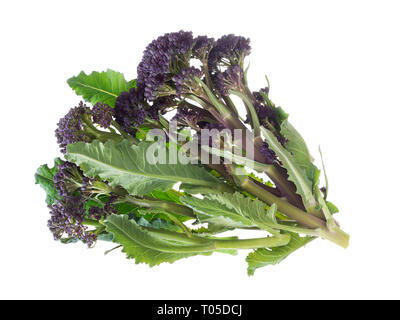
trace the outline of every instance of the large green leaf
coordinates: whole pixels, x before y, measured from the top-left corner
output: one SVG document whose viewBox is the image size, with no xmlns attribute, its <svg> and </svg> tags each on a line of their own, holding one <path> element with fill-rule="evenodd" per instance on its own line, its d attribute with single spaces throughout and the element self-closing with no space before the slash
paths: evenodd
<svg viewBox="0 0 400 320">
<path fill-rule="evenodd" d="M 266 208 L 266 204 L 257 199 L 253 200 L 237 192 L 233 194 L 227 193 L 210 194 L 206 195 L 204 199 L 200 199 L 195 197 L 186 196 L 181 198 L 181 201 L 195 212 L 201 222 L 206 222 L 233 228 L 247 226 L 257 226 L 262 229 L 275 233 L 272 229 L 278 226 L 275 219 L 275 215 L 267 214 Z"/>
<path fill-rule="evenodd" d="M 314 235 L 318 233 L 314 230 L 306 229 L 295 226 L 279 223 L 276 218 L 276 212 L 277 208 L 274 203 L 266 212 L 266 204 L 258 199 L 252 199 L 237 192 L 233 194 L 227 193 L 207 194 L 203 200 L 195 197 L 187 196 L 182 197 L 181 200 L 185 205 L 193 209 L 200 221 L 204 223 L 208 223 L 214 226 L 222 227 L 226 228 L 251 227 L 255 226 L 263 230 L 265 230 L 275 235 L 279 234 L 280 230 L 291 231 L 309 235 Z"/>
<path fill-rule="evenodd" d="M 236 213 L 217 201 L 206 197 L 203 200 L 195 197 L 185 196 L 180 199 L 188 207 L 192 208 L 199 220 L 203 223 L 207 223 L 212 224 L 213 228 L 222 229 L 233 229 L 238 227 L 249 226 L 255 225 L 247 219 L 236 214 Z"/>
<path fill-rule="evenodd" d="M 334 226 L 335 224 L 331 215 L 331 212 L 329 208 L 321 194 L 319 187 L 319 179 L 321 171 L 312 163 L 314 159 L 311 156 L 304 140 L 294 127 L 286 120 L 282 123 L 281 132 L 288 140 L 285 147 L 292 155 L 294 160 L 299 167 L 303 169 L 311 183 L 312 189 L 311 189 L 315 203 L 319 203 L 321 209 L 328 223 L 328 226 Z M 323 165 L 325 176 L 325 181 L 328 181 L 325 170 L 323 159 L 321 154 L 322 165 Z M 313 207 L 309 207 L 309 212 L 316 212 L 315 206 Z"/>
<path fill-rule="evenodd" d="M 313 186 L 315 185 L 314 181 L 310 179 L 307 172 L 302 165 L 299 165 L 292 153 L 284 148 L 277 139 L 274 134 L 265 128 L 261 128 L 263 134 L 270 149 L 276 153 L 283 165 L 286 169 L 288 174 L 288 179 L 294 183 L 296 187 L 296 192 L 300 195 L 302 199 L 307 212 L 315 212 L 317 205 L 316 201 L 313 194 Z M 319 170 L 314 174 L 319 177 Z"/>
<path fill-rule="evenodd" d="M 287 245 L 268 249 L 262 248 L 257 249 L 251 253 L 247 256 L 246 260 L 248 264 L 248 275 L 254 275 L 255 270 L 259 268 L 280 263 L 283 260 L 289 255 L 298 249 L 302 247 L 314 239 L 313 237 L 301 237 L 294 233 L 290 233 L 291 237 L 290 241 Z"/>
<path fill-rule="evenodd" d="M 91 103 L 93 105 L 99 102 L 105 103 L 112 107 L 114 107 L 116 99 L 121 92 L 129 90 L 134 84 L 134 82 L 127 82 L 125 79 L 123 74 L 109 69 L 104 72 L 93 72 L 88 75 L 82 71 L 78 76 L 74 76 L 66 81 L 72 89 L 86 101 Z"/>
<path fill-rule="evenodd" d="M 146 263 L 153 266 L 166 262 L 172 263 L 177 260 L 200 254 L 210 255 L 213 252 L 196 252 L 197 247 L 189 246 L 175 242 L 162 239 L 155 236 L 140 226 L 133 220 L 129 220 L 126 215 L 110 215 L 104 223 L 106 227 L 106 230 L 114 235 L 113 241 L 122 245 L 123 247 L 122 251 L 126 253 L 128 258 L 134 258 L 136 263 Z"/>
<path fill-rule="evenodd" d="M 292 155 L 297 165 L 305 171 L 309 180 L 310 180 L 313 185 L 318 184 L 320 171 L 313 163 L 314 160 L 310 153 L 308 148 L 304 140 L 300 134 L 287 119 L 281 125 L 281 133 L 288 141 L 285 145 L 286 150 L 288 150 Z"/>
<path fill-rule="evenodd" d="M 54 168 L 49 168 L 47 164 L 40 166 L 37 170 L 35 174 L 35 183 L 40 185 L 44 189 L 46 193 L 46 202 L 48 205 L 52 205 L 56 199 L 60 199 L 60 197 L 57 193 L 57 191 L 54 186 L 53 179 L 54 175 L 58 172 L 58 165 L 62 163 L 62 159 L 56 158 L 54 161 Z"/>
<path fill-rule="evenodd" d="M 188 164 L 152 164 L 153 160 L 149 161 L 149 157 L 153 157 L 153 153 L 147 154 L 148 149 L 152 143 L 141 143 L 136 146 L 125 140 L 120 143 L 116 143 L 112 141 L 108 141 L 104 144 L 96 140 L 91 143 L 87 143 L 79 142 L 68 146 L 66 158 L 80 166 L 86 175 L 92 177 L 98 176 L 102 179 L 107 181 L 112 186 L 123 186 L 130 194 L 141 196 L 148 194 L 156 190 L 166 191 L 172 188 L 175 183 L 182 182 L 181 188 L 185 189 L 186 185 L 191 191 L 195 186 L 196 192 L 200 189 L 211 192 L 221 190 L 226 190 L 227 186 L 211 175 L 203 168 Z"/>
</svg>

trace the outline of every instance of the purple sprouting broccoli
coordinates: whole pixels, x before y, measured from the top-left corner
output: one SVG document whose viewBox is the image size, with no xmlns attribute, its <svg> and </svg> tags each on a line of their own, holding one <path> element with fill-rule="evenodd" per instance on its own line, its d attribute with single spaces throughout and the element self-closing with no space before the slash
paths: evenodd
<svg viewBox="0 0 400 320">
<path fill-rule="evenodd" d="M 78 142 L 90 142 L 97 138 L 104 141 L 110 138 L 118 139 L 118 135 L 115 135 L 109 132 L 98 130 L 95 125 L 96 124 L 100 125 L 100 127 L 107 129 L 110 127 L 113 120 L 114 110 L 106 104 L 98 103 L 91 109 L 82 102 L 80 102 L 78 106 L 71 108 L 65 116 L 59 120 L 55 134 L 62 153 L 67 153 L 67 145 Z"/>
<path fill-rule="evenodd" d="M 82 190 L 86 189 L 90 181 L 90 179 L 84 176 L 82 170 L 78 166 L 73 163 L 66 161 L 58 166 L 58 171 L 53 178 L 53 182 L 58 194 L 62 197 L 67 197 L 72 194 L 78 190 Z"/>
<path fill-rule="evenodd" d="M 210 38 L 206 36 L 199 36 L 194 39 L 194 44 L 192 52 L 193 57 L 198 59 L 203 62 L 207 61 L 210 50 L 212 49 L 215 43 L 215 42 L 214 38 Z"/>
<path fill-rule="evenodd" d="M 223 36 L 217 40 L 214 46 L 210 52 L 208 62 L 210 71 L 217 71 L 218 66 L 228 66 L 241 65 L 245 57 L 250 54 L 251 49 L 250 44 L 250 39 L 240 36 L 236 36 L 232 34 Z"/>
<path fill-rule="evenodd" d="M 144 122 L 146 114 L 145 108 L 144 93 L 143 86 L 138 86 L 138 88 L 132 88 L 127 92 L 123 92 L 117 97 L 115 105 L 115 118 L 116 122 L 120 125 L 123 130 L 130 134 L 135 134 L 136 130 L 135 128 L 139 126 Z"/>
<path fill-rule="evenodd" d="M 223 96 L 230 96 L 230 90 L 240 91 L 242 87 L 243 75 L 243 71 L 241 67 L 237 65 L 229 67 L 224 71 L 215 73 L 213 76 L 214 81 L 219 93 Z"/>
<path fill-rule="evenodd" d="M 183 69 L 179 74 L 173 77 L 172 76 L 172 80 L 175 84 L 176 88 L 176 93 L 179 97 L 183 94 L 197 93 L 200 90 L 202 90 L 199 84 L 196 82 L 195 77 L 199 78 L 199 79 L 203 76 L 203 72 L 200 70 L 194 67 L 190 67 L 190 68 Z"/>
<path fill-rule="evenodd" d="M 73 143 L 81 141 L 85 142 L 89 142 L 92 140 L 93 136 L 85 130 L 85 118 L 90 117 L 91 113 L 90 108 L 86 106 L 83 102 L 79 102 L 79 106 L 69 109 L 71 110 L 59 121 L 58 126 L 55 132 L 56 134 L 57 142 L 60 146 L 61 152 L 66 153 L 66 149 L 67 145 Z"/>
<path fill-rule="evenodd" d="M 138 67 L 138 85 L 144 85 L 144 95 L 148 100 L 153 101 L 157 95 L 157 90 L 166 84 L 166 82 L 170 80 L 171 74 L 176 74 L 183 68 L 189 67 L 190 54 L 194 41 L 192 33 L 182 31 L 174 33 L 168 33 L 158 38 L 149 44 L 145 50 L 142 60 Z"/>
<path fill-rule="evenodd" d="M 56 201 L 50 208 L 50 212 L 51 216 L 48 222 L 48 226 L 54 237 L 54 239 L 59 240 L 65 236 L 69 238 L 81 240 L 90 247 L 93 245 L 97 238 L 96 234 L 87 230 L 89 228 L 84 225 L 85 215 L 84 201 L 83 197 L 79 195 L 75 196 L 72 195 Z"/>
<path fill-rule="evenodd" d="M 100 103 L 96 103 L 92 109 L 92 115 L 94 124 L 98 124 L 102 127 L 106 129 L 109 128 L 113 119 L 114 113 L 114 109 L 107 105 L 107 104 L 102 103 L 98 102 Z"/>
</svg>

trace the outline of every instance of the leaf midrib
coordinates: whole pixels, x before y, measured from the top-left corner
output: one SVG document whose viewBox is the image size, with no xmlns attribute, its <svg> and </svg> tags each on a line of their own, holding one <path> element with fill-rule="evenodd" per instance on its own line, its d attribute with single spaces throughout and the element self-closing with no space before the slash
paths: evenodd
<svg viewBox="0 0 400 320">
<path fill-rule="evenodd" d="M 161 177 L 155 174 L 143 173 L 136 173 L 132 171 L 126 170 L 98 160 L 79 153 L 69 152 L 68 155 L 73 155 L 78 156 L 97 163 L 107 167 L 113 168 L 115 170 L 127 173 L 136 176 L 143 176 L 151 178 L 158 180 L 162 180 L 174 182 L 182 182 L 187 183 L 192 185 L 213 186 L 214 186 L 214 182 L 210 182 L 202 180 L 180 177 L 177 180 L 175 176 L 164 176 L 166 175 L 161 176 Z"/>
<path fill-rule="evenodd" d="M 112 93 L 96 87 L 94 87 L 90 85 L 85 84 L 78 81 L 75 81 L 76 85 L 80 85 L 80 86 L 92 89 L 109 95 L 114 97 L 118 97 L 118 95 Z"/>
</svg>

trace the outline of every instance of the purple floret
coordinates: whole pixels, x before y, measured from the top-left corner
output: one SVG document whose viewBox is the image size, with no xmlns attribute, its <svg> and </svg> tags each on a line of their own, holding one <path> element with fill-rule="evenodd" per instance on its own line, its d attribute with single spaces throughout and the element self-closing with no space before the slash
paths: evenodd
<svg viewBox="0 0 400 320">
<path fill-rule="evenodd" d="M 105 203 L 103 208 L 97 206 L 93 206 L 89 208 L 88 213 L 88 218 L 90 219 L 94 219 L 98 221 L 108 216 L 113 213 L 118 215 L 118 213 L 114 206 L 113 207 L 113 203 L 118 197 L 113 195 L 109 197 L 109 198 Z"/>
<path fill-rule="evenodd" d="M 268 95 L 269 89 L 270 88 L 266 87 L 264 88 L 263 88 L 258 91 L 253 92 L 253 95 L 257 102 L 261 103 L 265 103 L 264 99 L 260 92 L 262 92 L 267 95 Z"/>
<path fill-rule="evenodd" d="M 191 108 L 185 107 L 180 107 L 177 111 L 176 115 L 172 118 L 172 121 L 176 121 L 181 124 L 192 126 L 196 126 L 198 122 L 200 122 L 202 118 L 202 115 L 199 110 L 195 110 Z"/>
<path fill-rule="evenodd" d="M 194 57 L 199 59 L 202 60 L 206 59 L 215 42 L 214 38 L 209 38 L 206 36 L 199 36 L 194 39 L 193 53 L 192 51 L 192 53 Z"/>
<path fill-rule="evenodd" d="M 166 109 L 177 104 L 175 102 L 173 97 L 171 96 L 163 96 L 154 100 L 154 101 L 150 107 L 149 105 L 146 109 L 146 116 L 154 120 L 159 120 L 159 113 L 163 113 Z"/>
<path fill-rule="evenodd" d="M 85 188 L 88 184 L 90 179 L 84 176 L 83 177 L 83 173 L 79 167 L 73 163 L 66 161 L 58 166 L 58 171 L 53 178 L 53 182 L 58 194 L 62 197 L 65 198 L 73 194 L 77 190 L 81 188 Z"/>
<path fill-rule="evenodd" d="M 116 100 L 114 112 L 116 121 L 122 128 L 122 129 L 131 134 L 135 134 L 136 130 L 135 128 L 143 123 L 145 118 L 145 111 L 143 106 L 144 102 L 143 90 L 141 86 L 138 89 L 132 88 L 127 92 L 122 92 Z"/>
<path fill-rule="evenodd" d="M 223 72 L 218 72 L 213 76 L 214 82 L 220 94 L 224 96 L 228 96 L 230 90 L 235 90 L 240 91 L 242 84 L 243 72 L 241 68 L 237 65 L 229 67 Z"/>
<path fill-rule="evenodd" d="M 85 206 L 93 190 L 93 179 L 84 176 L 82 171 L 78 166 L 73 163 L 66 161 L 58 166 L 58 172 L 54 175 L 53 182 L 58 194 L 61 196 L 50 208 L 50 212 L 51 216 L 48 222 L 48 226 L 54 237 L 57 241 L 63 238 L 81 240 L 90 247 L 97 240 L 97 236 L 92 231 L 87 231 L 87 227 L 83 224 L 86 218 L 98 220 L 106 217 L 112 213 L 117 213 L 113 204 L 117 197 L 113 195 L 109 197 L 105 204 L 101 207 L 93 205 L 89 208 L 87 217 Z"/>
<path fill-rule="evenodd" d="M 172 81 L 175 83 L 177 96 L 181 96 L 181 94 L 189 93 L 193 91 L 198 91 L 196 90 L 201 89 L 197 83 L 194 79 L 194 77 L 200 78 L 203 76 L 203 72 L 200 70 L 194 67 L 190 67 L 190 68 L 183 69 L 179 74 L 173 77 L 172 76 Z"/>
<path fill-rule="evenodd" d="M 54 237 L 54 239 L 59 240 L 65 235 L 69 238 L 77 239 L 81 240 L 89 246 L 87 247 L 91 247 L 97 238 L 93 232 L 87 231 L 87 227 L 82 224 L 85 218 L 84 199 L 80 196 L 68 196 L 62 200 L 58 200 L 51 206 L 51 210 L 50 212 L 51 216 L 48 222 L 48 226 Z"/>
<path fill-rule="evenodd" d="M 66 153 L 67 145 L 73 143 L 81 141 L 84 142 L 90 142 L 92 139 L 84 130 L 82 119 L 84 115 L 91 115 L 91 109 L 81 102 L 80 102 L 79 106 L 73 108 L 61 119 L 57 125 L 58 126 L 55 132 L 56 137 L 62 153 Z"/>
<path fill-rule="evenodd" d="M 138 74 L 138 84 L 145 86 L 144 94 L 147 99 L 151 101 L 155 99 L 157 90 L 169 80 L 170 67 L 179 62 L 177 58 L 180 57 L 184 60 L 184 56 L 192 47 L 194 42 L 192 33 L 181 31 L 180 32 L 168 33 L 152 41 L 145 49 L 142 60 L 139 65 L 137 70 Z M 187 63 L 188 61 L 183 61 Z"/>
<path fill-rule="evenodd" d="M 222 36 L 219 40 L 217 40 L 213 48 L 210 52 L 208 61 L 210 70 L 216 70 L 218 65 L 237 65 L 245 56 L 249 55 L 251 50 L 250 43 L 250 39 L 240 36 L 236 36 L 232 34 Z"/>
<path fill-rule="evenodd" d="M 101 127 L 105 128 L 109 128 L 113 119 L 114 111 L 115 110 L 106 104 L 100 102 L 95 104 L 95 105 L 92 109 L 93 122 L 100 125 Z"/>
<path fill-rule="evenodd" d="M 259 119 L 260 123 L 263 123 L 267 118 L 270 123 L 274 123 L 274 111 L 268 106 L 266 106 L 264 99 L 260 93 L 261 92 L 253 92 L 254 100 L 254 107 Z M 266 94 L 268 94 L 268 87 L 267 87 L 260 90 Z"/>
<path fill-rule="evenodd" d="M 261 148 L 260 147 L 260 152 L 263 154 L 266 159 L 267 163 L 272 164 L 276 159 L 277 161 L 277 157 L 274 151 L 270 149 L 268 143 L 264 142 L 263 141 Z"/>
</svg>

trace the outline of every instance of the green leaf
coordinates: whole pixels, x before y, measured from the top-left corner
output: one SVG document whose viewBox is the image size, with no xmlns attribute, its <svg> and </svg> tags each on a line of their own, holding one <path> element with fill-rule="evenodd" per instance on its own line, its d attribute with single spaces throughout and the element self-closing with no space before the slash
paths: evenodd
<svg viewBox="0 0 400 320">
<path fill-rule="evenodd" d="M 182 182 L 181 189 L 190 189 L 193 185 L 197 190 L 199 189 L 218 192 L 227 188 L 224 184 L 210 174 L 203 168 L 188 164 L 153 164 L 147 160 L 147 156 L 152 157 L 154 154 L 147 155 L 147 151 L 151 144 L 143 142 L 136 146 L 125 140 L 118 144 L 112 141 L 108 141 L 104 144 L 97 140 L 90 143 L 79 142 L 68 146 L 66 158 L 70 161 L 75 163 L 81 167 L 86 176 L 93 177 L 99 176 L 101 179 L 105 180 L 112 186 L 123 186 L 130 194 L 141 196 L 157 190 L 165 191 L 171 189 L 175 183 Z"/>
<path fill-rule="evenodd" d="M 180 198 L 182 195 L 183 194 L 175 190 L 171 189 L 172 190 L 163 191 L 165 192 L 155 190 L 150 194 L 148 195 L 150 196 L 157 199 L 166 201 L 173 202 L 178 204 L 182 204 L 180 200 Z"/>
<path fill-rule="evenodd" d="M 128 214 L 132 212 L 136 209 L 136 206 L 129 203 L 116 203 L 115 206 L 119 214 Z"/>
<path fill-rule="evenodd" d="M 155 219 L 161 219 L 168 222 L 173 222 L 170 217 L 171 216 L 181 222 L 187 221 L 192 219 L 194 218 L 191 218 L 176 214 L 166 212 L 165 210 L 157 208 L 137 208 L 137 213 L 142 216 L 143 216 L 150 222 L 151 222 Z"/>
<path fill-rule="evenodd" d="M 332 214 L 338 213 L 339 211 L 338 207 L 331 202 L 327 201 L 326 200 L 326 204 L 329 210 Z"/>
<path fill-rule="evenodd" d="M 273 111 L 274 117 L 279 127 L 281 124 L 281 123 L 287 119 L 289 115 L 283 110 L 280 106 L 276 107 L 267 94 L 261 90 L 259 92 L 263 98 L 267 106 L 271 108 Z M 269 88 L 269 83 L 268 86 Z"/>
<path fill-rule="evenodd" d="M 298 164 L 298 158 L 293 155 L 290 151 L 285 149 L 278 141 L 274 134 L 265 128 L 261 128 L 263 134 L 270 149 L 271 149 L 276 153 L 283 165 L 286 169 L 288 174 L 288 180 L 292 181 L 295 185 L 297 190 L 296 191 L 301 197 L 307 212 L 313 212 L 318 204 L 314 197 L 313 191 L 313 187 L 315 183 L 315 177 L 319 177 L 319 170 L 313 172 L 313 177 L 314 178 L 310 179 L 309 174 L 311 174 L 311 168 L 309 172 L 305 170 L 305 164 L 301 162 Z M 309 164 L 313 165 L 309 161 Z M 303 158 L 304 153 L 302 153 Z"/>
<path fill-rule="evenodd" d="M 68 244 L 77 243 L 79 240 L 75 238 L 61 238 L 59 241 L 63 244 Z"/>
<path fill-rule="evenodd" d="M 208 255 L 212 252 L 189 252 L 197 248 L 165 240 L 157 237 L 138 225 L 135 221 L 127 219 L 129 218 L 125 215 L 110 215 L 104 223 L 107 231 L 112 233 L 114 237 L 113 241 L 121 244 L 123 247 L 122 251 L 126 253 L 128 258 L 134 258 L 136 263 L 146 263 L 152 266 L 158 265 L 165 262 L 173 263 L 177 260 L 200 254 Z"/>
<path fill-rule="evenodd" d="M 133 81 L 129 82 L 126 81 L 123 74 L 109 69 L 104 72 L 93 72 L 87 76 L 83 71 L 78 75 L 67 80 L 67 82 L 72 89 L 86 101 L 93 105 L 99 102 L 105 103 L 114 108 L 116 99 L 121 92 L 127 91 L 134 85 Z"/>
<path fill-rule="evenodd" d="M 248 176 L 257 181 L 265 185 L 272 187 L 274 187 L 273 183 L 271 181 L 267 181 L 262 178 L 257 176 L 252 172 L 248 175 Z"/>
<path fill-rule="evenodd" d="M 113 235 L 109 233 L 102 233 L 97 236 L 97 240 L 103 241 L 110 242 L 113 240 Z"/>
<path fill-rule="evenodd" d="M 251 253 L 247 256 L 246 260 L 248 264 L 248 276 L 253 275 L 256 269 L 270 265 L 274 265 L 279 263 L 287 257 L 292 253 L 298 249 L 302 247 L 314 239 L 314 237 L 301 237 L 294 233 L 290 233 L 291 237 L 290 241 L 287 245 L 268 249 L 262 248 L 257 249 Z"/>
<path fill-rule="evenodd" d="M 289 141 L 285 145 L 286 149 L 291 152 L 300 166 L 306 169 L 309 163 L 314 161 L 313 157 L 312 157 L 304 140 L 297 130 L 296 130 L 288 120 L 285 120 L 281 125 L 281 134 Z"/>
<path fill-rule="evenodd" d="M 224 229 L 232 229 L 245 226 L 240 216 L 233 212 L 223 205 L 216 201 L 208 198 L 200 199 L 195 197 L 185 196 L 180 199 L 185 205 L 193 209 L 194 212 L 198 218 L 201 223 L 208 223 L 213 226 L 213 230 Z M 251 225 L 253 224 L 246 219 L 246 225 Z"/>
<path fill-rule="evenodd" d="M 128 82 L 129 88 L 135 88 L 136 90 L 137 86 L 137 79 L 133 79 Z"/>
<path fill-rule="evenodd" d="M 35 183 L 40 185 L 46 192 L 47 196 L 46 197 L 46 202 L 48 205 L 52 205 L 56 199 L 62 199 L 57 193 L 57 191 L 54 186 L 53 179 L 54 175 L 58 172 L 58 167 L 63 161 L 59 158 L 54 159 L 54 168 L 49 168 L 47 164 L 40 166 L 37 170 L 35 174 Z"/>
<path fill-rule="evenodd" d="M 201 199 L 195 197 L 187 196 L 182 197 L 181 200 L 184 204 L 192 209 L 202 223 L 208 223 L 217 228 L 226 228 L 255 227 L 269 232 L 274 235 L 279 235 L 281 230 L 295 232 L 310 235 L 317 235 L 318 231 L 302 228 L 295 225 L 279 224 L 276 218 L 276 212 L 277 208 L 274 203 L 266 212 L 266 204 L 258 199 L 252 199 L 237 192 L 233 194 L 225 193 L 210 194 Z"/>
<path fill-rule="evenodd" d="M 222 205 L 232 211 L 236 213 L 236 215 L 241 217 L 242 223 L 248 225 L 248 226 L 255 225 L 259 226 L 261 228 L 269 227 L 276 224 L 275 216 L 271 217 L 276 213 L 276 205 L 271 206 L 270 212 L 266 212 L 266 204 L 258 199 L 257 198 L 253 200 L 250 198 L 245 196 L 238 192 L 236 192 L 232 195 L 227 193 L 211 194 L 206 197 L 210 199 L 218 201 Z"/>
<path fill-rule="evenodd" d="M 328 195 L 329 187 L 329 183 L 327 174 L 325 166 L 321 149 L 321 147 L 319 147 L 319 151 L 321 159 L 322 165 L 324 176 L 325 182 L 325 186 L 324 199 L 326 200 Z"/>
<path fill-rule="evenodd" d="M 178 227 L 174 224 L 164 219 L 156 217 L 151 217 L 153 218 L 149 219 L 146 217 L 141 217 L 136 221 L 138 225 L 145 227 L 150 227 L 158 229 L 162 229 L 169 230 L 175 232 L 181 232 L 180 228 Z"/>
<path fill-rule="evenodd" d="M 181 200 L 185 205 L 193 209 L 201 222 L 207 222 L 228 227 L 234 228 L 246 226 L 257 226 L 262 229 L 275 233 L 277 233 L 272 230 L 274 226 L 277 226 L 276 221 L 265 211 L 266 204 L 257 199 L 253 200 L 237 192 L 233 194 L 228 193 L 210 194 L 203 199 L 186 196 L 182 197 Z"/>
<path fill-rule="evenodd" d="M 276 117 L 279 124 L 280 124 L 287 119 L 289 115 L 279 106 L 278 107 L 274 107 L 275 119 Z"/>
<path fill-rule="evenodd" d="M 296 130 L 287 119 L 281 125 L 281 133 L 288 141 L 285 145 L 286 150 L 288 150 L 292 155 L 298 166 L 304 170 L 308 178 L 312 183 L 312 185 L 319 185 L 319 179 L 320 171 L 313 163 L 314 160 L 310 153 L 308 148 L 304 140 L 297 130 Z"/>
</svg>

